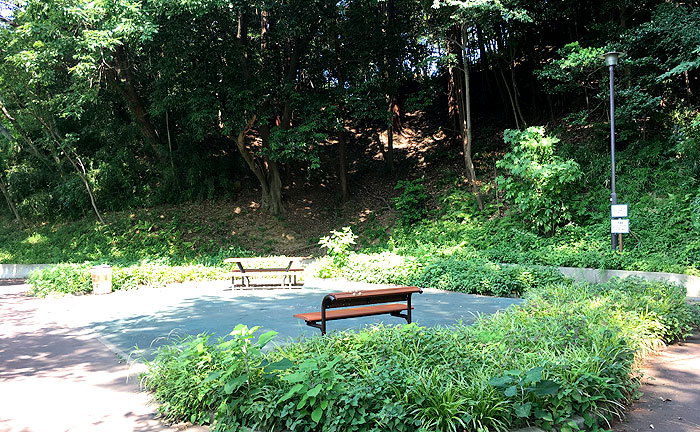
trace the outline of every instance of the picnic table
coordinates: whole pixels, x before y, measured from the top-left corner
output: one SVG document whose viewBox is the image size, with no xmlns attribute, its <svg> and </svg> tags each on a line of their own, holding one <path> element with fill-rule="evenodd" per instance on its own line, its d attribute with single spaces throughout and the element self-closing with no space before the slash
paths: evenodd
<svg viewBox="0 0 700 432">
<path fill-rule="evenodd" d="M 232 283 L 233 287 L 241 287 L 250 288 L 251 284 L 250 277 L 256 277 L 271 278 L 275 277 L 280 278 L 281 286 L 294 286 L 301 285 L 298 281 L 297 276 L 303 275 L 304 269 L 301 265 L 301 261 L 307 257 L 257 257 L 253 258 L 226 258 L 223 263 L 234 264 L 237 266 L 229 275 L 232 279 Z M 236 281 L 239 277 L 241 280 L 241 284 L 237 286 Z"/>
</svg>

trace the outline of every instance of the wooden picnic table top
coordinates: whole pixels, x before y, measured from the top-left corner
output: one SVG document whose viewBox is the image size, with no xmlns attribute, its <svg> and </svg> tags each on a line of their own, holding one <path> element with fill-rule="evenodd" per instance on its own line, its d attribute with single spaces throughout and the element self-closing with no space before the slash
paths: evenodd
<svg viewBox="0 0 700 432">
<path fill-rule="evenodd" d="M 253 257 L 251 258 L 228 258 L 224 259 L 223 263 L 241 263 L 268 262 L 296 261 L 300 261 L 309 257 Z"/>
</svg>

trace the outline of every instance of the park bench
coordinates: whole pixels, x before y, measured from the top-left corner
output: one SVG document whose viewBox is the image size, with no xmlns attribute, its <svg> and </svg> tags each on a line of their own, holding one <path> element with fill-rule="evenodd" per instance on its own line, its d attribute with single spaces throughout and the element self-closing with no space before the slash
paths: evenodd
<svg viewBox="0 0 700 432">
<path fill-rule="evenodd" d="M 281 286 L 291 286 L 299 285 L 297 277 L 303 275 L 304 269 L 301 265 L 301 261 L 306 257 L 272 257 L 268 258 L 226 258 L 223 263 L 235 264 L 236 268 L 226 276 L 231 277 L 233 287 L 251 287 L 251 278 L 256 276 L 266 278 L 276 277 L 280 278 Z M 279 265 L 279 262 L 287 262 L 286 266 L 282 267 L 265 267 L 245 268 L 249 265 L 255 265 L 259 266 L 268 263 L 271 265 Z M 237 286 L 236 281 L 239 277 L 242 283 Z M 294 267 L 295 263 L 298 266 Z"/>
<path fill-rule="evenodd" d="M 372 290 L 344 292 L 330 293 L 323 298 L 320 312 L 316 312 L 295 314 L 294 317 L 304 320 L 307 325 L 321 330 L 322 335 L 326 335 L 326 321 L 380 315 L 385 314 L 406 319 L 408 323 L 412 323 L 412 315 L 411 296 L 415 293 L 423 293 L 419 287 L 397 287 Z M 334 310 L 328 309 L 343 308 Z"/>
</svg>

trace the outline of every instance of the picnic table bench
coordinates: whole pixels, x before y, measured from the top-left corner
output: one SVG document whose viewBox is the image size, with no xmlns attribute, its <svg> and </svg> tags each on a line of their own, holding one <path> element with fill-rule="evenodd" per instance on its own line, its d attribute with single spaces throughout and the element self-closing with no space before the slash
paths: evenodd
<svg viewBox="0 0 700 432">
<path fill-rule="evenodd" d="M 254 276 L 271 277 L 281 277 L 281 286 L 290 286 L 298 285 L 297 276 L 304 274 L 304 269 L 301 265 L 301 261 L 307 257 L 271 257 L 267 258 L 226 258 L 223 263 L 235 264 L 236 268 L 232 272 L 228 274 L 232 281 L 232 285 L 236 287 L 236 279 L 241 278 L 241 287 L 251 287 L 250 278 Z M 255 265 L 259 266 L 268 263 L 271 265 L 279 265 L 280 262 L 287 262 L 286 266 L 282 267 L 245 268 L 249 265 Z M 296 263 L 297 267 L 293 267 Z"/>
<path fill-rule="evenodd" d="M 412 323 L 412 316 L 411 295 L 415 293 L 422 293 L 422 289 L 415 287 L 396 287 L 370 290 L 330 293 L 323 298 L 320 312 L 300 313 L 292 316 L 305 321 L 307 325 L 321 330 L 322 335 L 326 335 L 326 321 L 386 314 L 406 319 L 407 323 Z M 334 308 L 344 308 L 335 310 L 328 310 Z"/>
</svg>

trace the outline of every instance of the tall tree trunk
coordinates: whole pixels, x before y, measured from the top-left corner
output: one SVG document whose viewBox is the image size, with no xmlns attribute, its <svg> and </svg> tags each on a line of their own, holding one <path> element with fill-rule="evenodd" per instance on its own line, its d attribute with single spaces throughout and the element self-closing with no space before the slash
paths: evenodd
<svg viewBox="0 0 700 432">
<path fill-rule="evenodd" d="M 448 53 L 457 59 L 457 64 L 449 66 L 448 73 L 448 98 L 447 103 L 449 123 L 452 131 L 452 137 L 455 143 L 461 129 L 459 110 L 460 103 L 459 99 L 462 86 L 462 75 L 460 71 L 461 67 L 461 49 L 458 42 L 461 39 L 460 26 L 456 24 L 449 29 L 448 36 Z"/>
<path fill-rule="evenodd" d="M 389 110 L 391 114 L 391 120 L 389 125 L 386 131 L 387 141 L 387 148 L 384 156 L 386 167 L 386 169 L 389 174 L 393 174 L 394 170 L 394 141 L 395 123 L 396 113 L 394 109 L 395 105 L 395 100 L 393 96 L 389 96 Z"/>
<path fill-rule="evenodd" d="M 515 79 L 514 66 L 513 52 L 511 49 L 511 61 L 509 67 L 510 67 L 511 79 L 516 110 L 521 122 L 526 129 L 527 123 L 522 113 L 519 101 L 519 93 Z"/>
<path fill-rule="evenodd" d="M 278 164 L 265 156 L 260 162 L 265 178 L 266 187 L 263 187 L 262 208 L 272 215 L 279 215 L 285 212 L 282 203 L 282 183 Z M 270 130 L 269 125 L 265 122 L 261 122 L 259 129 L 263 148 L 269 147 L 269 140 Z"/>
<path fill-rule="evenodd" d="M 22 225 L 24 224 L 10 195 L 8 188 L 3 179 L 0 175 L 0 190 L 5 198 L 9 208 L 13 214 L 17 222 Z"/>
<path fill-rule="evenodd" d="M 342 201 L 346 203 L 349 199 L 349 194 L 347 172 L 348 163 L 347 160 L 347 155 L 348 131 L 344 127 L 344 130 L 340 131 L 338 141 L 339 167 L 339 181 Z"/>
<path fill-rule="evenodd" d="M 471 104 L 469 62 L 466 28 L 462 25 L 462 36 L 464 84 L 464 88 L 463 109 L 459 111 L 461 115 L 463 150 L 466 170 L 468 180 L 476 197 L 479 208 L 482 211 L 484 207 L 480 191 L 477 184 L 477 180 L 472 158 L 472 133 Z"/>
<path fill-rule="evenodd" d="M 392 90 L 385 95 L 390 115 L 390 119 L 389 124 L 386 129 L 387 144 L 387 148 L 386 152 L 382 151 L 385 163 L 385 169 L 389 174 L 393 174 L 394 166 L 393 150 L 394 132 L 394 119 L 395 115 L 394 111 L 395 97 Z M 384 32 L 385 36 L 388 36 L 392 28 L 395 15 L 395 7 L 394 0 L 386 0 L 386 15 Z M 385 51 L 385 54 L 383 59 L 384 65 L 384 76 L 387 86 L 391 79 L 389 72 L 389 59 Z"/>
<path fill-rule="evenodd" d="M 123 47 L 118 47 L 114 53 L 116 61 L 116 65 L 105 67 L 105 73 L 109 82 L 118 92 L 123 98 L 131 115 L 135 122 L 139 127 L 142 133 L 159 162 L 163 163 L 167 160 L 165 152 L 165 143 L 151 121 L 144 103 L 137 90 L 134 78 L 128 63 L 128 59 Z"/>
<path fill-rule="evenodd" d="M 284 212 L 281 199 L 282 195 L 281 190 L 281 179 L 277 164 L 273 161 L 259 159 L 255 157 L 246 144 L 246 137 L 248 132 L 256 124 L 257 116 L 253 116 L 242 130 L 235 137 L 229 136 L 235 142 L 240 153 L 246 163 L 257 179 L 261 187 L 261 209 L 262 209 L 273 215 L 278 215 Z M 265 136 L 269 133 L 269 126 L 265 125 L 260 127 L 260 133 L 264 142 L 270 138 Z"/>
<path fill-rule="evenodd" d="M 341 96 L 339 103 L 339 107 L 341 115 L 342 130 L 339 132 L 338 141 L 338 174 L 341 198 L 343 203 L 347 202 L 349 199 L 348 175 L 347 147 L 349 139 L 349 133 L 346 124 L 346 112 Z M 337 36 L 334 44 L 336 59 L 336 70 L 339 88 L 344 90 L 345 82 L 344 78 L 345 76 L 341 58 L 340 45 L 339 41 L 341 37 Z"/>
<path fill-rule="evenodd" d="M 500 69 L 500 73 L 505 87 L 507 91 L 509 97 L 513 115 L 517 129 L 521 129 L 518 115 L 516 109 L 515 101 L 514 101 L 512 93 L 507 80 L 504 74 L 502 69 Z"/>
</svg>

